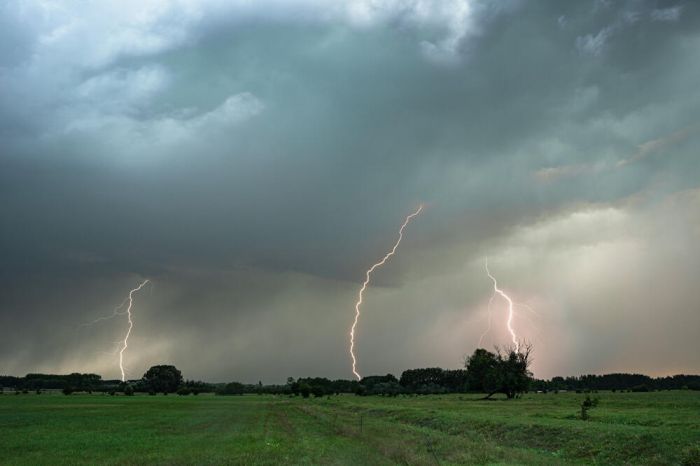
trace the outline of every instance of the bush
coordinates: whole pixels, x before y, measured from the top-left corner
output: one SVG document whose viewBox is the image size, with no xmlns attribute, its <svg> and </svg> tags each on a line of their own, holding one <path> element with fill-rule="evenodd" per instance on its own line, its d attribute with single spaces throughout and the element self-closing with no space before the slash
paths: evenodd
<svg viewBox="0 0 700 466">
<path fill-rule="evenodd" d="M 68 386 L 67 386 L 63 388 L 62 393 L 65 395 L 71 395 L 73 392 L 73 388 Z"/>
<path fill-rule="evenodd" d="M 178 389 L 176 393 L 180 396 L 185 396 L 190 395 L 191 391 L 189 388 L 185 387 L 182 387 Z"/>
<path fill-rule="evenodd" d="M 133 396 L 134 394 L 134 389 L 131 385 L 127 385 L 124 389 L 124 394 L 127 396 Z"/>
<path fill-rule="evenodd" d="M 587 394 L 581 405 L 581 420 L 588 420 L 589 416 L 588 411 L 592 408 L 596 407 L 598 404 L 598 399 L 596 398 L 591 399 Z"/>
</svg>

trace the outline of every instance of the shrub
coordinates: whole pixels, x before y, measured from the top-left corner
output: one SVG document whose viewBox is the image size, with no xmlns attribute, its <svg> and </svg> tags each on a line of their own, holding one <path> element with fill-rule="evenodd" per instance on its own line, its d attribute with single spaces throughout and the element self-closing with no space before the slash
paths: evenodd
<svg viewBox="0 0 700 466">
<path fill-rule="evenodd" d="M 73 392 L 73 388 L 69 386 L 67 386 L 63 388 L 62 393 L 65 395 L 71 395 Z"/>
<path fill-rule="evenodd" d="M 588 394 L 581 404 L 581 420 L 585 420 L 589 419 L 588 411 L 592 408 L 596 407 L 598 404 L 598 399 L 596 398 L 591 399 Z"/>
<path fill-rule="evenodd" d="M 190 395 L 191 392 L 189 388 L 185 387 L 182 387 L 178 389 L 176 393 L 180 396 L 185 396 Z"/>
<path fill-rule="evenodd" d="M 124 389 L 124 394 L 127 396 L 133 396 L 134 394 L 134 389 L 131 385 L 127 385 Z"/>
</svg>

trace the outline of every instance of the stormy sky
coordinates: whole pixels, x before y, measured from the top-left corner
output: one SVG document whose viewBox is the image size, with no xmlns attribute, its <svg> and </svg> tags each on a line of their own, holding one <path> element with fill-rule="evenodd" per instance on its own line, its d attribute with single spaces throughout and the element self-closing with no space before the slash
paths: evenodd
<svg viewBox="0 0 700 466">
<path fill-rule="evenodd" d="M 536 377 L 620 371 L 659 375 L 700 371 L 700 248 L 700 4 L 690 1 L 550 1 L 410 0 L 113 1 L 6 0 L 0 8 L 0 374 L 92 372 L 119 377 L 116 352 L 128 326 L 124 316 L 87 326 L 80 325 L 107 314 L 145 277 L 153 283 L 134 296 L 134 327 L 125 357 L 129 377 L 138 378 L 151 364 L 174 363 L 187 377 L 212 381 L 281 382 L 288 376 L 352 377 L 347 341 L 357 293 L 367 269 L 391 248 L 404 217 L 424 202 L 426 209 L 408 226 L 397 254 L 373 276 L 357 331 L 359 370 L 366 375 L 429 366 L 458 368 L 486 329 L 492 285 L 484 270 L 484 257 L 503 288 L 520 304 L 513 325 L 519 337 L 533 344 Z M 509 343 L 504 300 L 494 299 L 486 348 Z"/>
</svg>

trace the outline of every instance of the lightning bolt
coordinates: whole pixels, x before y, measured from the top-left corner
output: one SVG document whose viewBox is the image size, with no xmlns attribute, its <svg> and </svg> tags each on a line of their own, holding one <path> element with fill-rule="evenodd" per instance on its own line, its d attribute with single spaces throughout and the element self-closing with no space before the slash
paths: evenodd
<svg viewBox="0 0 700 466">
<path fill-rule="evenodd" d="M 514 313 L 514 303 L 508 295 L 498 287 L 497 279 L 490 273 L 488 266 L 488 259 L 486 256 L 485 263 L 485 267 L 487 275 L 494 282 L 494 292 L 489 302 L 489 328 L 490 326 L 490 306 L 492 301 L 496 294 L 498 294 L 508 302 L 508 310 L 509 310 L 507 322 L 507 328 L 511 336 L 516 352 L 519 352 L 519 344 L 514 330 L 512 326 L 512 322 Z"/>
<path fill-rule="evenodd" d="M 131 311 L 133 303 L 133 294 L 138 291 L 142 289 L 145 285 L 149 283 L 149 279 L 145 279 L 139 286 L 131 290 L 130 291 L 128 297 L 125 301 L 126 303 L 128 300 L 128 305 L 125 312 L 128 317 L 128 329 L 123 341 L 123 345 L 119 353 L 119 363 L 121 374 L 121 378 L 122 382 L 125 382 L 125 373 L 123 363 L 123 355 L 128 346 L 128 339 L 132 330 L 133 326 L 132 316 Z"/>
<path fill-rule="evenodd" d="M 372 272 L 386 263 L 389 258 L 394 255 L 403 237 L 403 231 L 413 218 L 417 216 L 423 209 L 423 205 L 421 204 L 416 211 L 406 217 L 404 223 L 400 226 L 398 238 L 392 249 L 383 258 L 383 259 L 371 266 L 366 272 L 366 277 L 358 294 L 358 300 L 355 305 L 355 317 L 350 332 L 350 346 L 349 350 L 352 360 L 352 372 L 359 381 L 361 377 L 356 368 L 357 362 L 354 352 L 355 340 L 354 342 L 355 331 L 360 315 L 360 307 L 363 302 L 363 294 L 367 287 L 370 281 Z"/>
<path fill-rule="evenodd" d="M 126 311 L 122 311 L 122 309 L 127 302 L 128 302 L 129 298 L 127 296 L 122 303 L 114 308 L 113 312 L 109 315 L 96 318 L 95 320 L 78 325 L 78 328 L 89 326 L 93 325 L 99 322 L 111 319 L 120 315 L 126 314 Z"/>
</svg>

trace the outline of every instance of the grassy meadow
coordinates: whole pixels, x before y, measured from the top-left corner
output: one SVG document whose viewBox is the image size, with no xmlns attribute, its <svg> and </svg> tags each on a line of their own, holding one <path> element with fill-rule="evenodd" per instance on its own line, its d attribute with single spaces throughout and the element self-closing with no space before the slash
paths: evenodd
<svg viewBox="0 0 700 466">
<path fill-rule="evenodd" d="M 377 465 L 410 464 L 442 465 L 453 464 L 626 464 L 637 465 L 700 464 L 700 392 L 673 391 L 644 393 L 598 393 L 599 405 L 591 410 L 589 421 L 579 420 L 580 405 L 585 395 L 572 393 L 527 394 L 522 399 L 485 401 L 474 395 L 453 395 L 386 398 L 345 395 L 309 399 L 262 395 L 230 396 L 126 396 L 40 394 L 0 395 L 0 465 L 135 464 L 360 464 Z"/>
</svg>

